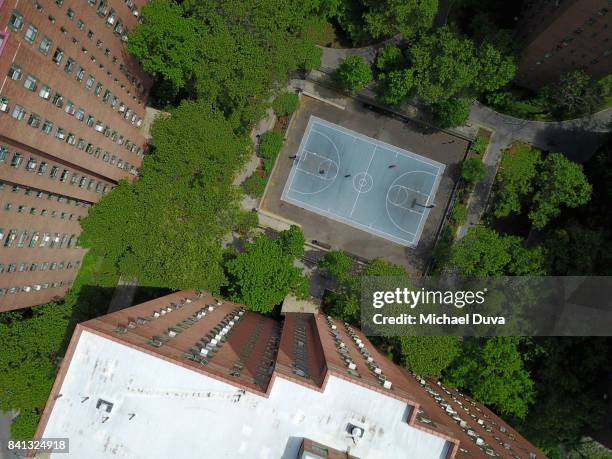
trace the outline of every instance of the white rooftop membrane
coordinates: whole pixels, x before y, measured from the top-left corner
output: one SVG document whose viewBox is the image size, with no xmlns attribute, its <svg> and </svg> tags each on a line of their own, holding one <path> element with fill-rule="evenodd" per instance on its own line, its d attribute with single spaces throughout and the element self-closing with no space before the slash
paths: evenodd
<svg viewBox="0 0 612 459">
<path fill-rule="evenodd" d="M 43 435 L 47 438 L 70 437 L 70 455 L 55 454 L 53 458 L 123 458 L 127 459 L 180 458 L 227 458 L 294 459 L 304 437 L 364 459 L 393 458 L 426 459 L 443 459 L 447 453 L 445 440 L 409 426 L 406 422 L 407 406 L 401 401 L 333 376 L 328 379 L 324 394 L 281 378 L 276 378 L 269 398 L 243 392 L 233 386 L 83 330 Z M 349 423 L 364 428 L 364 435 L 356 444 L 346 431 Z M 99 399 L 113 404 L 109 414 L 101 407 L 96 409 Z"/>
</svg>

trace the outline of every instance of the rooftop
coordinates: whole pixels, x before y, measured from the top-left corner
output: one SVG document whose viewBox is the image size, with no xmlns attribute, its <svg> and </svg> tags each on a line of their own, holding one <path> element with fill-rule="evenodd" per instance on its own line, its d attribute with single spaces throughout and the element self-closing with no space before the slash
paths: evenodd
<svg viewBox="0 0 612 459">
<path fill-rule="evenodd" d="M 208 457 L 309 458 L 305 439 L 329 449 L 327 458 L 336 450 L 360 458 L 545 457 L 490 411 L 457 392 L 432 381 L 419 380 L 381 355 L 359 330 L 321 314 L 287 313 L 282 322 L 247 311 L 240 305 L 193 292 L 180 292 L 80 324 L 76 329 L 37 432 L 38 437 L 70 437 L 70 451 L 75 457 L 102 458 L 192 457 L 195 450 Z"/>
</svg>

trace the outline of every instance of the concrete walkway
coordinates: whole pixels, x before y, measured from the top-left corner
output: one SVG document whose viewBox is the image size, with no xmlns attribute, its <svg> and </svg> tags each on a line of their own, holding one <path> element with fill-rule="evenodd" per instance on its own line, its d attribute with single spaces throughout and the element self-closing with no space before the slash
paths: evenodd
<svg viewBox="0 0 612 459">
<path fill-rule="evenodd" d="M 557 122 L 541 122 L 520 119 L 499 113 L 477 101 L 472 107 L 469 119 L 472 124 L 483 126 L 494 131 L 487 150 L 483 159 L 486 169 L 486 175 L 483 181 L 477 184 L 468 202 L 468 216 L 466 224 L 459 228 L 457 237 L 462 239 L 470 228 L 479 223 L 486 209 L 503 150 L 516 141 L 525 141 L 543 150 L 560 152 L 573 161 L 582 162 L 587 161 L 601 144 L 609 132 L 612 121 L 612 109 L 608 109 L 589 116 L 572 120 Z"/>
<path fill-rule="evenodd" d="M 378 51 L 388 45 L 398 44 L 402 38 L 398 35 L 377 44 L 360 48 L 333 48 L 318 46 L 322 51 L 321 65 L 320 69 L 325 72 L 333 71 L 338 67 L 340 60 L 352 55 L 359 55 L 363 57 L 368 64 L 373 65 L 375 61 Z"/>
</svg>

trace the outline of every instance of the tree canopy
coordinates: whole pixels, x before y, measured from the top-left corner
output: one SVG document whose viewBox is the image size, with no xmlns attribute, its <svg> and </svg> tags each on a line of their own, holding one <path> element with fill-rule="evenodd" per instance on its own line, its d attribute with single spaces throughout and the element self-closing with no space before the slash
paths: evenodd
<svg viewBox="0 0 612 459">
<path fill-rule="evenodd" d="M 357 92 L 364 88 L 373 78 L 372 71 L 364 59 L 364 58 L 358 55 L 351 55 L 341 60 L 341 61 L 334 75 L 335 80 L 342 88 L 350 91 Z"/>
<path fill-rule="evenodd" d="M 438 9 L 438 0 L 343 0 L 338 2 L 335 11 L 335 19 L 355 44 L 360 44 L 369 41 L 400 34 L 407 39 L 431 28 L 433 21 Z"/>
<path fill-rule="evenodd" d="M 547 86 L 543 91 L 543 96 L 551 110 L 558 116 L 563 117 L 577 117 L 594 111 L 601 101 L 601 89 L 591 77 L 582 69 L 573 70 L 561 75 L 558 82 Z"/>
<path fill-rule="evenodd" d="M 303 254 L 303 235 L 298 227 L 293 226 L 290 230 L 282 232 L 278 240 L 273 240 L 264 235 L 260 235 L 246 245 L 245 249 L 234 258 L 225 263 L 229 282 L 229 294 L 231 300 L 245 304 L 249 309 L 264 313 L 271 312 L 275 306 L 281 303 L 291 290 L 300 299 L 308 296 L 308 282 L 302 274 L 302 269 L 294 266 L 294 260 Z"/>
<path fill-rule="evenodd" d="M 232 184 L 233 176 L 241 166 L 252 146 L 248 139 L 236 135 L 221 113 L 204 102 L 183 102 L 170 116 L 158 118 L 152 130 L 156 153 L 145 158 L 139 180 L 133 183 L 123 182 L 112 192 L 91 208 L 88 216 L 82 220 L 82 240 L 84 245 L 94 248 L 111 259 L 121 273 L 139 278 L 141 284 L 176 289 L 199 289 L 217 292 L 226 281 L 221 264 L 223 253 L 221 239 L 239 224 L 241 213 L 237 203 L 241 193 Z"/>
<path fill-rule="evenodd" d="M 436 378 L 440 377 L 442 373 L 455 359 L 459 355 L 460 347 L 458 338 L 453 336 L 403 336 L 399 338 L 404 365 L 419 376 L 424 377 L 432 377 Z"/>
<path fill-rule="evenodd" d="M 142 9 L 143 22 L 130 34 L 127 47 L 128 52 L 138 58 L 147 72 L 159 75 L 177 88 L 183 88 L 191 77 L 198 54 L 199 42 L 199 24 L 193 18 L 185 17 L 182 6 L 171 0 L 152 0 L 144 5 Z"/>
<path fill-rule="evenodd" d="M 550 153 L 543 162 L 538 182 L 538 189 L 533 198 L 533 207 L 528 216 L 536 229 L 542 229 L 551 219 L 556 217 L 561 213 L 561 206 L 573 208 L 586 204 L 590 199 L 592 188 L 584 174 L 582 166 L 567 159 L 561 153 Z"/>
<path fill-rule="evenodd" d="M 450 385 L 469 390 L 475 399 L 485 404 L 493 407 L 503 414 L 523 418 L 527 415 L 528 409 L 534 400 L 534 383 L 523 359 L 523 354 L 520 347 L 523 338 L 507 337 L 494 337 L 484 340 L 470 338 L 464 339 L 461 352 L 453 365 L 446 373 L 445 379 Z"/>
<path fill-rule="evenodd" d="M 469 230 L 466 236 L 455 244 L 452 249 L 450 263 L 465 276 L 477 276 L 524 275 L 530 274 L 534 275 L 543 274 L 544 270 L 544 251 L 541 247 L 527 248 L 521 237 L 501 235 L 495 230 L 482 226 L 477 226 Z"/>
</svg>

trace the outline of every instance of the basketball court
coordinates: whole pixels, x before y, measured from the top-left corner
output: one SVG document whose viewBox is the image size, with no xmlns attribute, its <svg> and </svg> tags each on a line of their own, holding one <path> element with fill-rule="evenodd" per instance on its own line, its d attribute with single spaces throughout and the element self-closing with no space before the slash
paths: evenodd
<svg viewBox="0 0 612 459">
<path fill-rule="evenodd" d="M 295 157 L 281 197 L 283 201 L 405 246 L 417 246 L 431 209 L 435 206 L 435 196 L 445 165 L 438 162 L 358 133 L 311 115 L 298 150 L 291 155 Z"/>
</svg>

